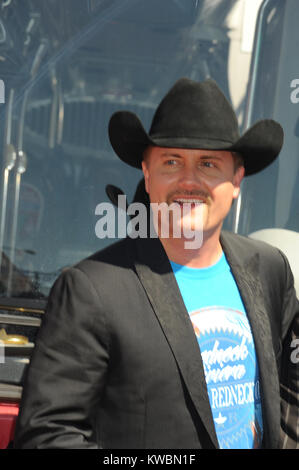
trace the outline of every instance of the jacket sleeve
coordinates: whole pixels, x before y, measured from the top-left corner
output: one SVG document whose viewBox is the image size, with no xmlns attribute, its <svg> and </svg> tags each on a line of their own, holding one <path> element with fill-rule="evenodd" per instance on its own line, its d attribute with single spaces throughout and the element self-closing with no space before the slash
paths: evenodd
<svg viewBox="0 0 299 470">
<path fill-rule="evenodd" d="M 81 448 L 97 448 L 96 429 L 96 418 L 100 400 L 105 388 L 105 382 L 108 360 L 108 343 L 104 313 L 101 307 L 99 296 L 85 273 L 77 268 L 70 268 L 58 278 L 51 291 L 48 303 L 24 383 L 20 412 L 17 422 L 15 436 L 15 448 L 62 448 L 66 449 Z"/>
<path fill-rule="evenodd" d="M 292 272 L 285 257 L 283 256 L 286 266 L 286 284 L 284 299 L 282 323 L 282 354 L 280 383 L 281 397 L 281 447 L 285 449 L 293 448 L 298 448 L 299 444 L 299 345 L 299 302 L 295 292 Z"/>
</svg>

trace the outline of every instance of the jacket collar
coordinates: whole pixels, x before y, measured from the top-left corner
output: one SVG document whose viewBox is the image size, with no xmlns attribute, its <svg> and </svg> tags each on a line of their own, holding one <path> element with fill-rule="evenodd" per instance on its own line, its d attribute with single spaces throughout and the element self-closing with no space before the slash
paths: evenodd
<svg viewBox="0 0 299 470">
<path fill-rule="evenodd" d="M 209 401 L 202 360 L 197 340 L 187 311 L 174 276 L 167 256 L 159 239 L 137 239 L 137 260 L 134 266 L 171 349 L 191 399 L 210 438 L 212 445 L 219 447 Z M 269 373 L 276 365 L 272 342 L 270 322 L 263 299 L 263 293 L 259 275 L 259 256 L 258 252 L 246 248 L 239 237 L 223 232 L 220 240 L 246 309 L 249 321 L 252 329 L 259 366 L 262 395 L 262 406 L 264 422 L 264 442 L 267 447 L 275 447 L 279 434 L 279 419 L 280 413 L 279 406 L 279 386 L 277 374 Z"/>
</svg>

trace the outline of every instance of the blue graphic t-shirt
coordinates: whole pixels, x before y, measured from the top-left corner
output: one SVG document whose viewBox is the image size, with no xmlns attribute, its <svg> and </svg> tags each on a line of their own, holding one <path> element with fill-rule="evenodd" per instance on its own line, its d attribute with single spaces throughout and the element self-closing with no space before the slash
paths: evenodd
<svg viewBox="0 0 299 470">
<path fill-rule="evenodd" d="M 260 448 L 262 439 L 263 431 L 258 364 L 256 359 L 255 348 L 251 330 L 240 294 L 224 254 L 219 261 L 211 267 L 201 269 L 191 268 L 171 262 L 171 265 L 196 334 L 201 352 L 209 398 L 220 448 L 229 449 L 239 449 Z"/>
</svg>

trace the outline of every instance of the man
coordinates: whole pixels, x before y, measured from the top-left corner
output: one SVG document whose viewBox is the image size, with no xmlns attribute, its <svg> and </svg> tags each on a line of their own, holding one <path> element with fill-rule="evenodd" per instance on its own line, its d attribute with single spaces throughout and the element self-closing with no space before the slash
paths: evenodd
<svg viewBox="0 0 299 470">
<path fill-rule="evenodd" d="M 200 83 L 181 78 L 159 104 L 148 135 L 133 112 L 120 112 L 113 115 L 109 127 L 110 140 L 115 151 L 124 162 L 143 170 L 146 191 L 152 204 L 159 203 L 188 205 L 188 211 L 175 221 L 182 230 L 182 237 L 162 237 L 159 219 L 155 226 L 158 238 L 126 238 L 70 268 L 56 282 L 52 290 L 25 384 L 16 434 L 16 448 L 153 448 L 157 449 L 287 447 L 296 446 L 298 366 L 290 358 L 292 341 L 298 337 L 298 304 L 293 285 L 293 278 L 285 256 L 276 249 L 256 241 L 221 231 L 223 221 L 239 191 L 243 177 L 262 170 L 276 158 L 281 148 L 283 139 L 281 126 L 272 120 L 259 121 L 240 138 L 235 113 L 213 80 Z M 196 233 L 199 217 L 203 237 L 201 246 L 187 248 L 184 228 L 189 227 Z"/>
</svg>

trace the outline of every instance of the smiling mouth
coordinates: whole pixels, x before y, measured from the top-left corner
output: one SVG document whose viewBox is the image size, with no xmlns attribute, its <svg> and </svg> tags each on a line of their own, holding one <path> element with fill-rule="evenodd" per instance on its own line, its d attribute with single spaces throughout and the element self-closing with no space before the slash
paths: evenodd
<svg viewBox="0 0 299 470">
<path fill-rule="evenodd" d="M 200 205 L 206 203 L 206 200 L 202 198 L 177 198 L 172 201 L 182 206 L 185 204 L 190 204 L 191 206 L 191 207 Z"/>
</svg>

